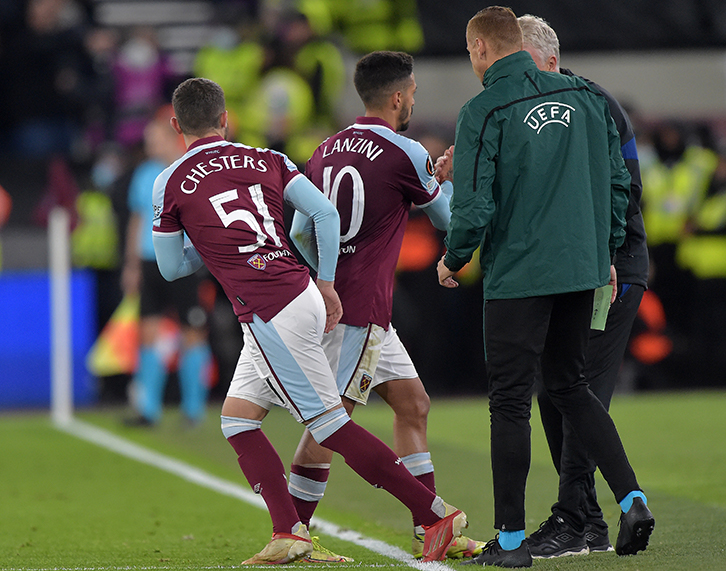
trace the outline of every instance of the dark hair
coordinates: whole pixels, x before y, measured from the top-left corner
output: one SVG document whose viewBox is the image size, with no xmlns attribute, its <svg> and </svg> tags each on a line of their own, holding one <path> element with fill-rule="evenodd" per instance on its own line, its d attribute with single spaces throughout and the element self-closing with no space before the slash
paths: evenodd
<svg viewBox="0 0 726 571">
<path fill-rule="evenodd" d="M 471 35 L 487 39 L 492 43 L 492 47 L 498 52 L 522 49 L 523 39 L 522 31 L 516 16 L 510 8 L 499 6 L 491 6 L 477 12 L 470 20 L 467 26 L 467 42 Z"/>
<path fill-rule="evenodd" d="M 360 59 L 356 66 L 354 77 L 354 85 L 362 101 L 367 108 L 378 108 L 382 107 L 387 97 L 396 91 L 403 89 L 411 79 L 413 71 L 413 57 L 405 52 L 377 51 L 368 54 Z"/>
<path fill-rule="evenodd" d="M 172 97 L 172 103 L 177 120 L 183 133 L 200 137 L 219 127 L 220 118 L 226 109 L 224 92 L 218 84 L 208 79 L 202 78 L 193 78 L 183 81 L 175 90 Z"/>
</svg>

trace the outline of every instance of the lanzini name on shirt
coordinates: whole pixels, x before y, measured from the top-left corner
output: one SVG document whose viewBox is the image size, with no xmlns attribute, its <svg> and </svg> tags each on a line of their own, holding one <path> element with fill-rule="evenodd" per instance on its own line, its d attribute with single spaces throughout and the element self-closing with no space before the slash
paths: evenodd
<svg viewBox="0 0 726 571">
<path fill-rule="evenodd" d="M 336 152 L 350 152 L 364 154 L 371 161 L 375 160 L 383 151 L 381 147 L 374 144 L 372 140 L 357 137 L 353 138 L 336 139 L 331 148 L 327 144 L 323 150 L 323 158 L 327 157 Z"/>
</svg>

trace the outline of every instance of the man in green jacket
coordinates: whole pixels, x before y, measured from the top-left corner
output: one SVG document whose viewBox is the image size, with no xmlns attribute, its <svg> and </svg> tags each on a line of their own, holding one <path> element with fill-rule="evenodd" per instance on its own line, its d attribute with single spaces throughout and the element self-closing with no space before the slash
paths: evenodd
<svg viewBox="0 0 726 571">
<path fill-rule="evenodd" d="M 530 410 L 535 378 L 540 369 L 551 400 L 580 437 L 623 508 L 616 551 L 623 556 L 645 549 L 655 524 L 614 425 L 605 408 L 589 390 L 583 374 L 595 289 L 617 281 L 611 258 L 624 239 L 630 177 L 621 156 L 619 137 L 605 98 L 579 78 L 539 71 L 529 53 L 522 51 L 522 33 L 513 11 L 495 5 L 478 12 L 467 25 L 467 46 L 475 73 L 485 88 L 460 110 L 453 156 L 454 195 L 451 204 L 452 216 L 446 240 L 447 252 L 438 265 L 439 282 L 446 287 L 457 287 L 453 276 L 480 246 L 485 298 L 485 338 L 491 421 L 491 447 L 496 527 L 501 532 L 473 562 L 508 567 L 532 566 L 532 559 L 525 538 L 524 496 L 530 460 Z M 447 159 L 437 163 L 443 173 L 451 166 Z"/>
</svg>

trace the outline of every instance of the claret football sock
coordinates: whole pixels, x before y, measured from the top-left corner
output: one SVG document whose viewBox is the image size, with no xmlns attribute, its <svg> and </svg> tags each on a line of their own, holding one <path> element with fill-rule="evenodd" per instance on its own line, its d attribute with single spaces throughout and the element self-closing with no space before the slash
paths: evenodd
<svg viewBox="0 0 726 571">
<path fill-rule="evenodd" d="M 376 487 L 382 487 L 407 506 L 412 513 L 420 519 L 422 525 L 432 525 L 441 519 L 444 514 L 437 514 L 432 509 L 436 495 L 419 482 L 408 470 L 394 452 L 379 439 L 350 420 L 319 444 L 342 455 L 349 466 L 369 483 Z"/>
<path fill-rule="evenodd" d="M 261 429 L 242 431 L 227 438 L 238 455 L 238 462 L 253 491 L 262 496 L 269 510 L 273 526 L 273 533 L 289 533 L 299 522 L 299 517 L 288 491 L 284 468 L 278 454 Z"/>
</svg>

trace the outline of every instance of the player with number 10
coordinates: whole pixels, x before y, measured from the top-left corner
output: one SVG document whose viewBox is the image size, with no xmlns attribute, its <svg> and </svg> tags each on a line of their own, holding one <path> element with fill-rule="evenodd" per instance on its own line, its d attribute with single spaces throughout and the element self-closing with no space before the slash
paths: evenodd
<svg viewBox="0 0 726 571">
<path fill-rule="evenodd" d="M 406 53 L 385 51 L 366 54 L 356 65 L 354 84 L 365 106 L 365 115 L 356 119 L 355 123 L 323 142 L 308 161 L 305 174 L 337 208 L 341 221 L 340 255 L 336 275 L 336 285 L 343 307 L 341 323 L 323 337 L 323 346 L 335 374 L 345 407 L 350 414 L 357 403 L 365 405 L 371 391 L 376 391 L 394 410 L 394 450 L 414 476 L 435 492 L 434 469 L 428 449 L 426 432 L 429 398 L 410 358 L 391 323 L 394 275 L 410 208 L 413 203 L 426 213 L 436 228 L 446 230 L 450 215 L 446 188 L 451 192 L 451 182 L 443 190 L 436 180 L 430 155 L 421 144 L 398 133 L 407 129 L 412 115 L 416 88 L 412 57 Z M 293 460 L 289 488 L 303 522 L 308 523 L 326 487 L 332 453 L 316 443 L 310 432 L 306 429 Z M 292 221 L 291 237 L 309 263 L 316 268 L 316 258 L 310 221 L 303 213 L 296 212 Z M 480 552 L 484 544 L 461 536 L 448 549 L 448 557 L 470 557 Z M 413 555 L 421 557 L 425 538 L 421 521 L 414 514 Z M 317 549 L 312 556 L 325 563 L 346 559 Z"/>
</svg>

